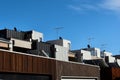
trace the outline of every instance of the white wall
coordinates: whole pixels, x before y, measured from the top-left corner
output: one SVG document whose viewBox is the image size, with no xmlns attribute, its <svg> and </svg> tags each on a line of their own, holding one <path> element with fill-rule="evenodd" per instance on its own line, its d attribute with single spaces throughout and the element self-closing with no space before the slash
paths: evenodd
<svg viewBox="0 0 120 80">
<path fill-rule="evenodd" d="M 57 60 L 68 61 L 68 52 L 69 52 L 68 48 L 63 47 L 58 45 L 55 45 L 56 50 L 55 55 L 55 57 Z"/>
<path fill-rule="evenodd" d="M 34 40 L 38 39 L 38 41 L 41 41 L 40 38 L 43 40 L 43 34 L 39 32 L 33 30 L 32 33 L 32 39 Z"/>
<path fill-rule="evenodd" d="M 13 51 L 13 45 L 12 40 L 10 40 L 10 44 L 9 45 L 10 51 Z"/>
<path fill-rule="evenodd" d="M 117 59 L 117 62 L 120 68 L 120 59 Z"/>
<path fill-rule="evenodd" d="M 90 60 L 91 58 L 91 52 L 89 51 L 81 50 L 81 53 L 83 53 L 83 60 Z"/>
<path fill-rule="evenodd" d="M 105 56 L 108 56 L 109 62 L 110 63 L 114 63 L 115 61 L 115 57 L 112 57 L 112 53 L 108 52 L 104 52 Z"/>
<path fill-rule="evenodd" d="M 72 43 L 68 40 L 63 39 L 63 47 L 66 47 L 70 49 L 71 44 Z"/>
<path fill-rule="evenodd" d="M 96 56 L 100 58 L 101 57 L 100 54 L 100 49 L 99 48 L 95 48 L 95 49 L 97 55 Z"/>
<path fill-rule="evenodd" d="M 104 52 L 105 56 L 112 56 L 112 53 L 108 52 Z"/>
<path fill-rule="evenodd" d="M 13 40 L 14 40 L 14 46 L 23 48 L 27 48 L 31 49 L 31 45 L 32 43 L 28 41 L 21 40 L 13 38 L 10 39 Z"/>
<path fill-rule="evenodd" d="M 109 63 L 114 63 L 115 61 L 115 57 L 109 56 Z"/>
<path fill-rule="evenodd" d="M 54 40 L 46 41 L 49 43 L 59 45 L 67 48 L 70 49 L 71 43 L 69 40 L 61 39 L 57 39 L 59 40 Z"/>
</svg>

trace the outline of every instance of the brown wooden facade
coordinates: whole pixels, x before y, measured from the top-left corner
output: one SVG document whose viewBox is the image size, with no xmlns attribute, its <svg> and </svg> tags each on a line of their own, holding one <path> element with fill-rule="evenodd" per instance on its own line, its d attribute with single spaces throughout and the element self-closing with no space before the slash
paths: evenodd
<svg viewBox="0 0 120 80">
<path fill-rule="evenodd" d="M 112 80 L 120 80 L 120 68 L 113 68 L 111 69 L 112 71 Z"/>
<path fill-rule="evenodd" d="M 120 80 L 120 68 L 116 68 L 112 67 L 114 68 L 105 68 L 101 69 L 101 80 Z"/>
<path fill-rule="evenodd" d="M 95 66 L 88 65 L 77 63 L 70 62 L 58 61 L 54 59 L 46 58 L 32 55 L 21 53 L 17 53 L 13 52 L 1 51 L 0 49 L 0 72 L 9 73 L 9 72 L 12 73 L 20 73 L 33 74 L 37 74 L 48 75 L 52 76 L 52 80 L 61 80 L 61 77 L 64 76 L 74 76 L 91 77 L 96 78 L 96 80 L 99 80 L 100 76 L 100 72 L 98 71 L 100 71 L 99 67 Z"/>
</svg>

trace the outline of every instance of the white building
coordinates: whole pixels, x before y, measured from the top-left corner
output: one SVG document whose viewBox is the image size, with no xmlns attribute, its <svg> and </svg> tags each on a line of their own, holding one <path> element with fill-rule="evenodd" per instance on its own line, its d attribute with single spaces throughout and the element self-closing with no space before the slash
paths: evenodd
<svg viewBox="0 0 120 80">
<path fill-rule="evenodd" d="M 71 42 L 68 40 L 63 39 L 59 39 L 57 40 L 53 40 L 47 41 L 47 43 L 53 44 L 55 49 L 55 58 L 58 60 L 68 61 L 68 55 L 70 48 Z"/>
<path fill-rule="evenodd" d="M 68 57 L 69 49 L 68 48 L 57 45 L 54 45 L 55 50 L 56 49 L 54 53 L 55 55 L 55 57 L 57 60 L 68 61 Z"/>
<path fill-rule="evenodd" d="M 30 41 L 33 40 L 38 40 L 38 42 L 43 41 L 43 33 L 38 32 L 33 30 L 29 31 L 23 32 L 27 34 L 25 36 L 26 40 Z"/>
<path fill-rule="evenodd" d="M 36 40 L 37 38 L 38 42 L 43 41 L 43 34 L 39 32 L 32 30 L 32 39 L 35 40 Z"/>
<path fill-rule="evenodd" d="M 15 39 L 16 38 L 12 38 L 10 39 L 13 44 L 13 46 L 18 47 L 29 49 L 31 49 L 31 46 L 32 42 L 23 40 Z"/>
<path fill-rule="evenodd" d="M 72 50 L 73 53 L 77 54 L 81 54 L 82 61 L 83 60 L 91 60 L 92 59 L 91 52 L 90 51 L 82 50 Z"/>
<path fill-rule="evenodd" d="M 84 48 L 81 50 L 90 51 L 92 57 L 95 58 L 101 58 L 100 51 L 100 49 L 98 48 Z"/>
<path fill-rule="evenodd" d="M 108 56 L 108 63 L 112 63 L 116 62 L 115 59 L 116 58 L 112 56 L 112 53 L 108 52 L 104 52 L 104 54 L 107 58 Z"/>
<path fill-rule="evenodd" d="M 57 39 L 59 40 L 54 40 L 46 41 L 49 43 L 59 45 L 69 49 L 70 51 L 71 42 L 69 40 L 61 39 Z"/>
</svg>

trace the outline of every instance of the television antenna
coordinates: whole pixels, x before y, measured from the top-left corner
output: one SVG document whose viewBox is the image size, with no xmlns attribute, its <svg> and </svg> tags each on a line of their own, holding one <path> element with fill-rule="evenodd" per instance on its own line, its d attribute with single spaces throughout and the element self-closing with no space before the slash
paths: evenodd
<svg viewBox="0 0 120 80">
<path fill-rule="evenodd" d="M 59 36 L 59 31 L 65 27 L 57 27 L 53 29 L 57 30 L 56 31 L 57 39 Z"/>
<path fill-rule="evenodd" d="M 91 45 L 91 42 L 94 38 L 93 37 L 89 37 L 88 40 L 88 44 Z"/>
<path fill-rule="evenodd" d="M 102 50 L 105 49 L 107 44 L 101 44 L 101 48 Z"/>
</svg>

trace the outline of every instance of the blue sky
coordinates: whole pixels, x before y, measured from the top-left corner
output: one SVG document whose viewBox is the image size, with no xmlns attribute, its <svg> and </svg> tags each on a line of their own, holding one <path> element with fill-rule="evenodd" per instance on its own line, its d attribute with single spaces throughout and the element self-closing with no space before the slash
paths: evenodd
<svg viewBox="0 0 120 80">
<path fill-rule="evenodd" d="M 120 0 L 0 0 L 0 29 L 6 28 L 13 29 L 15 26 L 19 30 L 25 31 L 34 29 L 35 30 L 44 33 L 44 41 L 56 39 L 57 37 L 56 31 L 55 28 L 58 27 L 65 27 L 60 30 L 59 31 L 59 35 L 66 39 L 70 40 L 72 42 L 71 49 L 78 49 L 86 47 L 89 41 L 88 39 L 91 38 L 91 39 L 90 43 L 92 47 L 97 47 L 113 53 L 114 54 L 119 54 L 120 52 L 120 36 L 119 38 L 120 30 Z"/>
</svg>

